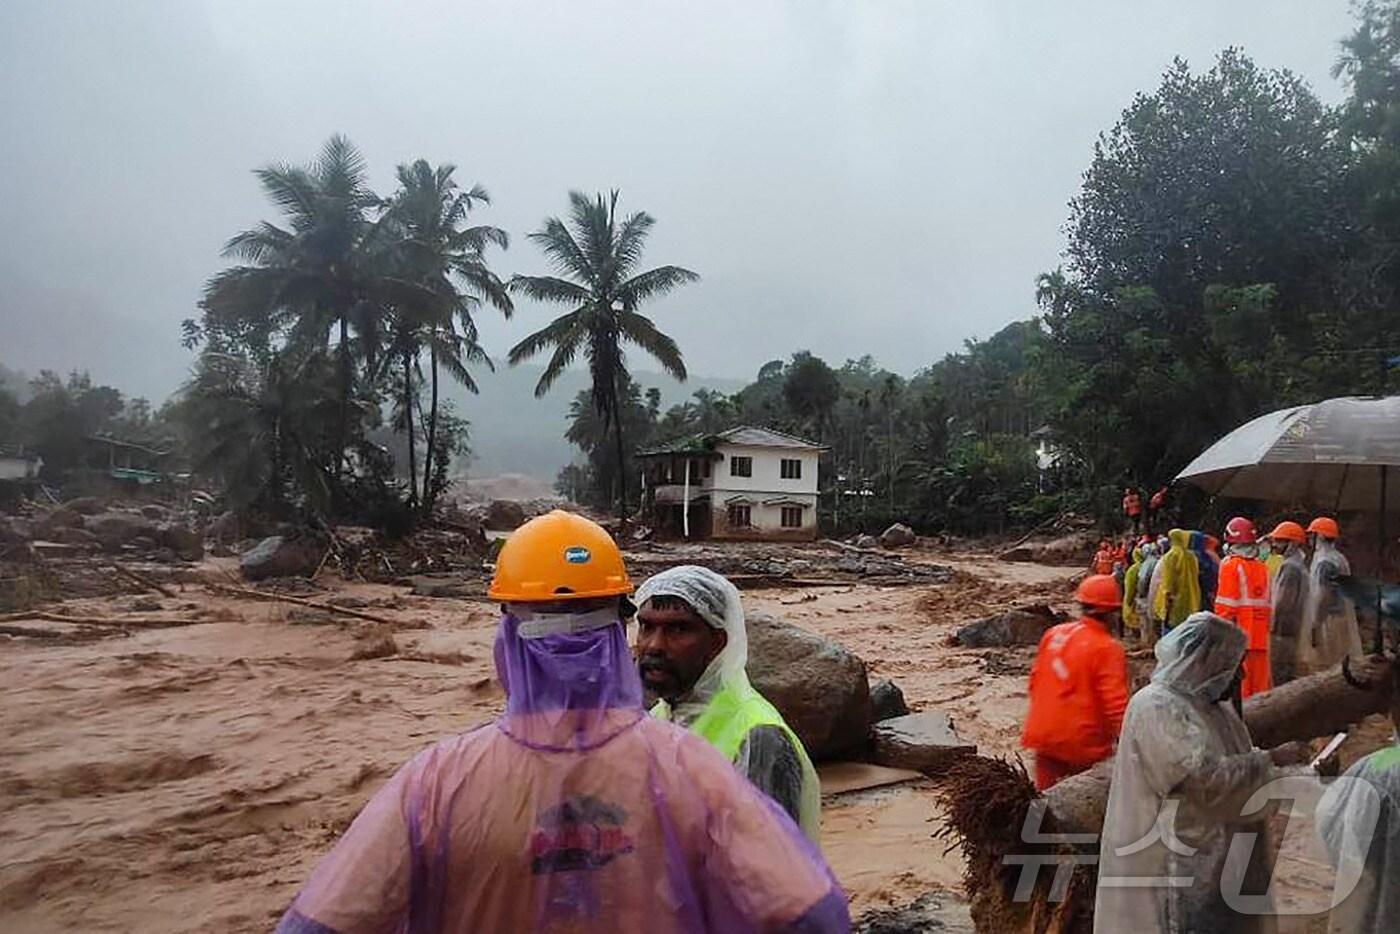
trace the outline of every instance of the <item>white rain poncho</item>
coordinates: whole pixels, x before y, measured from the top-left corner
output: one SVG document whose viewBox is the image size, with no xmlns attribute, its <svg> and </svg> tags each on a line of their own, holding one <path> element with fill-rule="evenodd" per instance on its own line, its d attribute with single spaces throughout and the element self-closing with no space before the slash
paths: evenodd
<svg viewBox="0 0 1400 934">
<path fill-rule="evenodd" d="M 1306 552 L 1300 544 L 1290 543 L 1283 554 L 1271 584 L 1272 613 L 1271 652 L 1271 665 L 1274 685 L 1279 685 L 1293 679 L 1297 675 L 1298 655 L 1308 590 L 1308 568 Z"/>
<path fill-rule="evenodd" d="M 1325 669 L 1340 662 L 1347 655 L 1359 656 L 1363 653 L 1355 608 L 1337 587 L 1336 578 L 1351 575 L 1349 562 L 1333 541 L 1318 535 L 1309 571 L 1308 588 L 1299 652 L 1300 662 L 1297 675 Z"/>
<path fill-rule="evenodd" d="M 675 722 L 705 738 L 731 759 L 742 773 L 789 812 L 813 841 L 818 840 L 820 821 L 820 786 L 816 772 L 799 738 L 786 726 L 777 710 L 751 686 L 746 671 L 748 659 L 746 622 L 739 591 L 728 579 L 704 567 L 678 566 L 651 577 L 637 590 L 636 603 L 640 606 L 655 597 L 670 597 L 683 601 L 711 627 L 725 631 L 728 643 L 707 667 L 689 693 L 673 706 L 662 699 L 652 709 L 653 716 Z"/>
<path fill-rule="evenodd" d="M 1392 745 L 1358 760 L 1323 796 L 1316 810 L 1317 830 L 1340 877 L 1357 878 L 1356 888 L 1329 914 L 1329 931 L 1339 934 L 1392 934 L 1400 929 L 1400 745 Z"/>
<path fill-rule="evenodd" d="M 1246 727 L 1229 702 L 1218 699 L 1229 691 L 1246 651 L 1246 636 L 1241 630 L 1212 613 L 1195 613 L 1158 642 L 1155 652 L 1158 663 L 1150 683 L 1130 700 L 1118 745 L 1100 849 L 1095 931 L 1132 934 L 1270 931 L 1270 919 L 1237 914 L 1222 896 L 1222 874 L 1243 873 L 1243 893 L 1261 893 L 1268 880 L 1262 822 L 1267 813 L 1242 817 L 1244 803 L 1274 775 L 1269 753 L 1253 749 Z M 1226 857 L 1235 834 L 1260 833 L 1253 848 L 1243 850 L 1242 866 L 1232 865 L 1242 857 Z"/>
</svg>

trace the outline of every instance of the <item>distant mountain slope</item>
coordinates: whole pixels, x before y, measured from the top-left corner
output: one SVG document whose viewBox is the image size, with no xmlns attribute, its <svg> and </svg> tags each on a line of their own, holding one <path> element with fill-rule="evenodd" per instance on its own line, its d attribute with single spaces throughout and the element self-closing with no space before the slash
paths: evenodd
<svg viewBox="0 0 1400 934">
<path fill-rule="evenodd" d="M 566 372 L 543 399 L 534 398 L 534 388 L 544 368 L 529 364 L 513 368 L 499 364 L 495 373 L 484 371 L 476 373 L 481 395 L 473 396 L 455 384 L 447 384 L 446 396 L 453 401 L 457 414 L 471 421 L 472 446 L 475 454 L 469 473 L 476 476 L 491 476 L 503 473 L 522 473 L 551 481 L 560 468 L 569 462 L 576 452 L 564 438 L 569 405 L 578 392 L 590 386 L 588 374 L 581 370 Z M 694 377 L 682 385 L 664 374 L 637 370 L 632 374 L 644 389 L 654 386 L 662 391 L 662 410 L 685 400 L 700 388 L 732 393 L 746 386 L 745 380 Z"/>
</svg>

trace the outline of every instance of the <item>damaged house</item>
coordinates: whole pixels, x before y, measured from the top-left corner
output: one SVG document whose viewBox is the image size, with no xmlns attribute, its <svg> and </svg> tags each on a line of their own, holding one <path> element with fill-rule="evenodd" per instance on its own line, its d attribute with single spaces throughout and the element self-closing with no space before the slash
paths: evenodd
<svg viewBox="0 0 1400 934">
<path fill-rule="evenodd" d="M 818 465 L 823 446 L 770 429 L 743 426 L 713 435 L 694 436 L 639 453 L 646 485 L 645 503 L 658 533 L 668 537 L 728 539 L 815 540 L 818 535 Z"/>
</svg>

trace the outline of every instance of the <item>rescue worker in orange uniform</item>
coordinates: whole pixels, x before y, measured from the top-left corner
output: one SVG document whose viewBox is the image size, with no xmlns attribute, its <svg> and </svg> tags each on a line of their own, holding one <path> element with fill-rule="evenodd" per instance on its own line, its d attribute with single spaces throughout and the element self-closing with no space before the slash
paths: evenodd
<svg viewBox="0 0 1400 934">
<path fill-rule="evenodd" d="M 1243 699 L 1268 690 L 1272 687 L 1270 651 L 1272 604 L 1268 566 L 1258 556 L 1259 551 L 1257 531 L 1253 523 L 1245 517 L 1235 517 L 1226 524 L 1227 555 L 1220 567 L 1214 613 L 1236 625 L 1246 633 L 1247 644 L 1241 693 Z"/>
<path fill-rule="evenodd" d="M 1126 488 L 1122 501 L 1122 510 L 1134 533 L 1140 533 L 1142 529 L 1142 518 L 1143 506 L 1141 496 L 1135 488 Z"/>
<path fill-rule="evenodd" d="M 1094 575 L 1112 575 L 1115 556 L 1114 547 L 1109 539 L 1101 539 L 1100 543 L 1091 563 L 1091 570 Z"/>
<path fill-rule="evenodd" d="M 1042 637 L 1029 679 L 1029 709 L 1021 740 L 1023 747 L 1035 753 L 1035 783 L 1040 791 L 1113 755 L 1128 698 L 1128 679 L 1124 647 L 1111 633 L 1119 627 L 1122 596 L 1116 581 L 1111 575 L 1095 575 L 1087 577 L 1079 586 L 1076 596 L 1083 614 L 1080 619 L 1051 627 Z"/>
</svg>

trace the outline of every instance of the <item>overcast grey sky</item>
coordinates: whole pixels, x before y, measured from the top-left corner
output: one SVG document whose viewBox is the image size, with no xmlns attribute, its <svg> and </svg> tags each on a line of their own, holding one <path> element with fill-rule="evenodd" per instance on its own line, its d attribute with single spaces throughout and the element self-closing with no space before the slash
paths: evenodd
<svg viewBox="0 0 1400 934">
<path fill-rule="evenodd" d="M 1240 45 L 1262 65 L 1294 69 L 1329 102 L 1343 93 L 1328 72 L 1351 21 L 1346 0 L 958 0 L 836 2 L 757 0 L 494 2 L 293 2 L 289 0 L 3 0 L 0 24 L 0 362 L 25 369 L 86 367 L 99 379 L 158 399 L 177 385 L 189 361 L 177 337 L 230 234 L 272 215 L 248 170 L 273 160 L 307 161 L 331 132 L 347 133 L 369 157 L 376 185 L 388 191 L 395 163 L 418 157 L 457 163 L 461 181 L 484 183 L 496 203 L 478 216 L 508 229 L 516 242 L 496 263 L 501 273 L 542 271 L 543 261 L 522 235 L 565 207 L 565 190 L 621 188 L 624 208 L 644 208 L 659 218 L 647 261 L 691 266 L 704 280 L 651 308 L 660 325 L 678 339 L 695 374 L 748 378 L 763 361 L 806 347 L 836 363 L 866 353 L 906 374 L 1033 311 L 1033 277 L 1058 263 L 1066 209 L 1095 142 L 1137 91 L 1152 88 L 1175 54 L 1203 69 L 1223 46 Z M 510 324 L 484 317 L 483 339 L 498 354 L 554 311 L 527 304 Z"/>
</svg>

